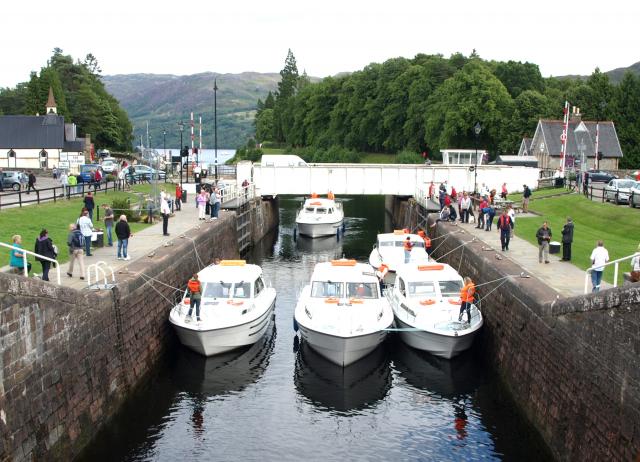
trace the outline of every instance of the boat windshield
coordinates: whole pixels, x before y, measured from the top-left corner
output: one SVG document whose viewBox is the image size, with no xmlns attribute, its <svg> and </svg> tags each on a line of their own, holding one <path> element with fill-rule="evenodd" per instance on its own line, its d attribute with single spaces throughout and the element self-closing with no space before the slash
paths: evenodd
<svg viewBox="0 0 640 462">
<path fill-rule="evenodd" d="M 311 297 L 318 297 L 322 298 L 327 297 L 342 297 L 343 291 L 343 282 L 319 281 L 314 281 L 312 284 Z"/>
<path fill-rule="evenodd" d="M 414 247 L 424 247 L 424 241 L 411 241 Z M 394 241 L 395 243 L 395 247 L 403 247 L 404 243 L 404 239 L 403 241 Z"/>
<path fill-rule="evenodd" d="M 312 207 L 306 207 L 305 210 L 305 212 L 312 213 L 314 213 L 314 208 Z"/>
<path fill-rule="evenodd" d="M 378 298 L 377 287 L 377 283 L 357 283 L 347 282 L 347 296 L 351 298 L 355 298 L 372 299 Z"/>
<path fill-rule="evenodd" d="M 435 283 L 432 281 L 422 281 L 418 282 L 412 282 L 408 283 L 408 297 L 423 297 L 427 296 L 434 297 L 436 296 Z"/>
<path fill-rule="evenodd" d="M 325 208 L 317 208 L 316 211 L 316 213 L 321 214 L 325 214 L 327 213 L 327 209 Z"/>
<path fill-rule="evenodd" d="M 455 296 L 459 295 L 460 291 L 462 288 L 462 281 L 458 280 L 445 280 L 439 281 L 440 291 L 442 296 L 446 297 L 451 296 Z"/>
<path fill-rule="evenodd" d="M 394 245 L 394 241 L 378 241 L 378 247 L 393 247 Z"/>
<path fill-rule="evenodd" d="M 248 282 L 231 283 L 219 282 L 209 282 L 204 285 L 203 293 L 203 297 L 208 298 L 250 298 L 250 288 L 251 284 Z"/>
</svg>

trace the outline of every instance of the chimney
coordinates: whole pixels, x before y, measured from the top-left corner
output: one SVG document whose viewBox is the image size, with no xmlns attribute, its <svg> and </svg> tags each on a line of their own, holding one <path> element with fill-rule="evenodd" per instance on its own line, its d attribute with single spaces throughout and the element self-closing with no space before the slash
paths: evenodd
<svg viewBox="0 0 640 462">
<path fill-rule="evenodd" d="M 570 122 L 581 122 L 581 119 L 580 108 L 575 106 L 572 108 L 572 112 L 570 116 Z"/>
</svg>

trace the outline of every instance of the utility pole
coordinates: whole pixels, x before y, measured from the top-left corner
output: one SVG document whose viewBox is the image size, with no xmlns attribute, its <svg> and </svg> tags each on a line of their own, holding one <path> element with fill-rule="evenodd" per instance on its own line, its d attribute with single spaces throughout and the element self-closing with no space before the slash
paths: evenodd
<svg viewBox="0 0 640 462">
<path fill-rule="evenodd" d="M 218 178 L 218 161 L 217 152 L 218 148 L 217 139 L 217 89 L 218 91 L 217 83 L 217 79 L 214 79 L 214 150 L 215 172 L 215 180 L 217 184 Z"/>
</svg>

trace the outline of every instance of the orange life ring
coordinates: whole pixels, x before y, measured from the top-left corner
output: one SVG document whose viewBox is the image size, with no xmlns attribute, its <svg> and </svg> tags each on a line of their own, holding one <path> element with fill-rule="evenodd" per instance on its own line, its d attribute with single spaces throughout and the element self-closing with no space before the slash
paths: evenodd
<svg viewBox="0 0 640 462">
<path fill-rule="evenodd" d="M 350 301 L 351 304 L 362 304 L 364 300 L 356 298 L 351 298 Z"/>
<path fill-rule="evenodd" d="M 336 305 L 339 301 L 339 299 L 335 297 L 330 297 L 325 299 L 325 303 L 336 303 Z"/>
<path fill-rule="evenodd" d="M 243 305 L 244 302 L 242 301 L 238 301 L 231 299 L 227 301 L 227 305 L 228 304 L 235 306 L 238 306 Z"/>
<path fill-rule="evenodd" d="M 459 299 L 454 299 L 450 298 L 449 301 L 450 304 L 459 305 L 463 302 Z"/>
<path fill-rule="evenodd" d="M 432 305 L 436 303 L 437 302 L 433 299 L 424 299 L 426 300 L 421 300 L 419 303 L 422 305 Z"/>
<path fill-rule="evenodd" d="M 315 202 L 310 202 L 310 205 L 322 205 L 322 202 L 318 201 L 313 201 Z"/>
<path fill-rule="evenodd" d="M 420 271 L 442 270 L 443 270 L 445 265 L 441 264 L 430 264 L 428 265 L 420 265 L 416 268 Z"/>
</svg>

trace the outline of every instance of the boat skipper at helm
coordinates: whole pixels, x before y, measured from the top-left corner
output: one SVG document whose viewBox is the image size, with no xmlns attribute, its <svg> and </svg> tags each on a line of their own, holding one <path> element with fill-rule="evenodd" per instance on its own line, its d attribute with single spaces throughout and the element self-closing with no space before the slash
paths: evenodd
<svg viewBox="0 0 640 462">
<path fill-rule="evenodd" d="M 409 236 L 408 235 L 406 239 L 403 243 L 404 253 L 404 263 L 409 263 L 411 255 L 411 251 L 414 245 L 411 241 Z"/>
<path fill-rule="evenodd" d="M 465 277 L 463 281 L 464 281 L 464 286 L 460 292 L 461 304 L 458 321 L 461 321 L 465 310 L 467 314 L 467 320 L 470 325 L 471 321 L 471 316 L 470 312 L 471 304 L 473 303 L 476 290 L 475 285 L 470 277 Z"/>
<path fill-rule="evenodd" d="M 381 263 L 375 273 L 379 280 L 380 291 L 382 292 L 382 291 L 384 287 L 384 279 L 389 270 L 389 268 L 385 263 Z"/>
<path fill-rule="evenodd" d="M 192 277 L 188 282 L 188 290 L 190 297 L 190 307 L 187 315 L 185 318 L 185 322 L 189 322 L 191 317 L 193 308 L 195 307 L 196 316 L 198 323 L 200 320 L 200 312 L 201 290 L 201 284 L 198 278 L 198 274 L 194 273 Z"/>
</svg>

